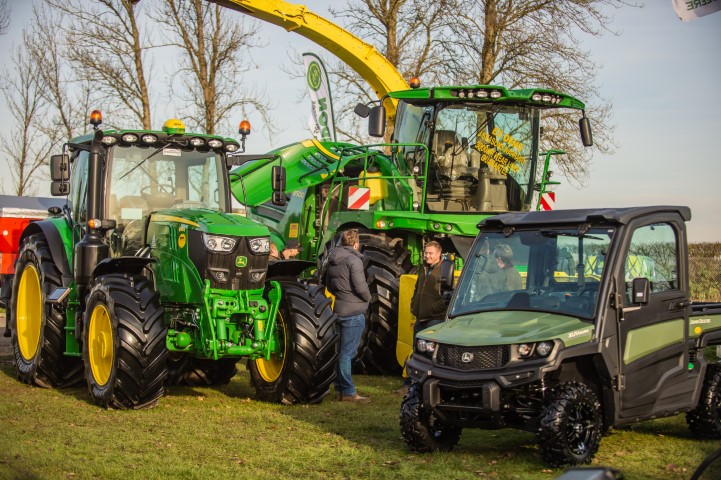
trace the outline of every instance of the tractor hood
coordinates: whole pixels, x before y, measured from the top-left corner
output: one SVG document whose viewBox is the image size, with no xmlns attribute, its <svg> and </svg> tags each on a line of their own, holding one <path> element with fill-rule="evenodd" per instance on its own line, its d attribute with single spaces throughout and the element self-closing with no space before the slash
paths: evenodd
<svg viewBox="0 0 721 480">
<path fill-rule="evenodd" d="M 582 321 L 574 317 L 540 312 L 507 310 L 483 312 L 459 317 L 420 332 L 417 337 L 439 343 L 463 346 L 479 346 L 524 343 L 546 340 L 560 339 L 567 346 L 588 341 L 592 338 L 594 326 L 586 321 Z"/>
<path fill-rule="evenodd" d="M 230 172 L 231 190 L 236 199 L 242 204 L 248 206 L 257 206 L 270 200 L 272 196 L 271 175 L 271 168 L 276 165 L 282 165 L 286 171 L 286 192 L 298 190 L 322 183 L 354 157 L 352 156 L 340 157 L 343 150 L 354 146 L 348 143 L 320 142 L 314 139 L 304 141 L 282 147 L 262 156 L 252 155 L 242 155 L 232 157 L 234 163 L 241 164 Z"/>
<path fill-rule="evenodd" d="M 266 227 L 241 215 L 206 209 L 169 209 L 158 211 L 152 214 L 151 222 L 156 223 L 170 222 L 188 226 L 201 232 L 218 235 L 252 237 L 269 236 L 269 232 Z"/>
</svg>

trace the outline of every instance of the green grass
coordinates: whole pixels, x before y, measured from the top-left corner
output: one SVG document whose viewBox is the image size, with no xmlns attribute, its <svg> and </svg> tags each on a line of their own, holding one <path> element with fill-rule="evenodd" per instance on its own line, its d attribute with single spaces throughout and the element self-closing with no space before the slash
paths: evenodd
<svg viewBox="0 0 721 480">
<path fill-rule="evenodd" d="M 228 386 L 213 388 L 171 388 L 155 409 L 136 411 L 103 410 L 91 403 L 85 388 L 50 390 L 27 386 L 14 379 L 14 370 L 6 359 L 0 368 L 0 478 L 67 479 L 104 478 L 132 479 L 161 478 L 319 478 L 443 478 L 552 479 L 560 476 L 564 469 L 547 469 L 540 463 L 534 435 L 513 430 L 465 430 L 454 452 L 422 455 L 408 452 L 398 430 L 398 414 L 401 397 L 393 392 L 402 384 L 400 378 L 355 376 L 360 392 L 372 396 L 372 404 L 360 405 L 336 402 L 329 398 L 319 405 L 287 407 L 254 401 L 247 373 L 243 368 Z M 603 441 L 593 464 L 619 468 L 629 479 L 688 479 L 704 457 L 720 446 L 717 442 L 692 440 L 682 415 L 614 430 Z"/>
</svg>

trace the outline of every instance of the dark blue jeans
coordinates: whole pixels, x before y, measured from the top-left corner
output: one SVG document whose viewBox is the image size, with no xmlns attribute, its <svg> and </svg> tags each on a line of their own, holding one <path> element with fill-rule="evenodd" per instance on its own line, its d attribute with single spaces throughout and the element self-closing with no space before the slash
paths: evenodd
<svg viewBox="0 0 721 480">
<path fill-rule="evenodd" d="M 365 317 L 362 313 L 354 316 L 337 318 L 337 328 L 340 335 L 339 357 L 336 367 L 336 377 L 334 384 L 336 393 L 344 395 L 352 395 L 356 394 L 356 390 L 352 380 L 351 371 L 352 361 L 356 354 L 365 325 Z"/>
</svg>

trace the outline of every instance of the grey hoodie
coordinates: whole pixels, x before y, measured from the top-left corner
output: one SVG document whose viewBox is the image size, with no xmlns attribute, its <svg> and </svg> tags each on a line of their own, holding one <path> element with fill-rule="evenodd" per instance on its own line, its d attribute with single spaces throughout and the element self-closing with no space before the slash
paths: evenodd
<svg viewBox="0 0 721 480">
<path fill-rule="evenodd" d="M 366 313 L 371 296 L 363 269 L 362 255 L 351 247 L 341 246 L 333 249 L 330 253 L 328 259 L 329 264 L 326 275 L 326 285 L 329 291 L 335 296 L 334 311 L 339 317 L 347 317 Z"/>
</svg>

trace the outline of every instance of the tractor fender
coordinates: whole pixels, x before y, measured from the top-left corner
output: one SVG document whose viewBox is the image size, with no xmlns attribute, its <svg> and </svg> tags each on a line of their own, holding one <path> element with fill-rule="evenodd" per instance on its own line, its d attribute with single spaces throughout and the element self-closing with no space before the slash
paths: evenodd
<svg viewBox="0 0 721 480">
<path fill-rule="evenodd" d="M 62 286 L 67 287 L 71 284 L 73 277 L 72 272 L 64 243 L 57 226 L 52 222 L 45 220 L 30 222 L 21 235 L 19 242 L 20 245 L 28 236 L 41 233 L 45 236 L 53 260 L 55 264 L 60 271 L 62 279 Z"/>
<path fill-rule="evenodd" d="M 284 260 L 272 262 L 269 262 L 267 276 L 268 280 L 283 277 L 296 277 L 308 268 L 316 266 L 315 262 L 300 260 L 292 260 Z"/>
<path fill-rule="evenodd" d="M 91 283 L 98 277 L 108 273 L 125 273 L 133 275 L 142 275 L 149 279 L 153 282 L 155 288 L 157 291 L 157 285 L 155 285 L 155 276 L 151 264 L 158 262 L 155 258 L 131 256 L 120 256 L 122 257 L 106 258 L 99 262 L 93 271 Z"/>
</svg>

